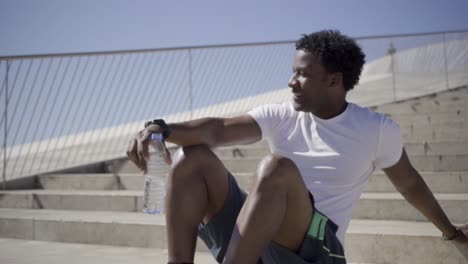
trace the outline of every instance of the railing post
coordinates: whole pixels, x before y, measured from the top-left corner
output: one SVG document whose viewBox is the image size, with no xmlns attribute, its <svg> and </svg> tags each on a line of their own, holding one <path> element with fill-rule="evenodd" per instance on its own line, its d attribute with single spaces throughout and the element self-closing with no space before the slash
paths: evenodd
<svg viewBox="0 0 468 264">
<path fill-rule="evenodd" d="M 8 88 L 9 82 L 8 77 L 9 73 L 10 61 L 6 59 L 6 63 L 5 88 L 5 99 L 4 120 L 5 120 L 4 127 L 4 136 L 3 151 L 4 149 L 3 158 L 3 163 L 2 182 L 2 186 L 3 190 L 6 190 L 6 177 L 7 157 L 7 153 L 6 146 L 7 148 L 8 122 Z"/>
<path fill-rule="evenodd" d="M 188 49 L 188 59 L 189 61 L 188 65 L 189 77 L 188 81 L 189 87 L 189 104 L 190 116 L 190 120 L 194 119 L 193 118 L 193 76 L 192 57 L 192 49 Z"/>
<path fill-rule="evenodd" d="M 449 87 L 448 69 L 447 46 L 446 35 L 446 34 L 447 33 L 443 33 L 443 37 L 444 57 L 445 77 L 446 81 L 446 88 L 448 91 Z"/>
<path fill-rule="evenodd" d="M 393 99 L 395 102 L 396 100 L 396 90 L 395 71 L 395 56 L 396 50 L 393 44 L 393 42 L 391 38 L 390 41 L 389 49 L 387 50 L 387 54 L 390 55 L 390 62 L 392 81 Z"/>
</svg>

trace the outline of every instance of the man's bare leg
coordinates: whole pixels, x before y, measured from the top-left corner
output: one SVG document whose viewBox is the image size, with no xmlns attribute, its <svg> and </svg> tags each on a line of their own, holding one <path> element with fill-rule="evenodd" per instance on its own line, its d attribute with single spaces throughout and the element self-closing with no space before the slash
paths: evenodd
<svg viewBox="0 0 468 264">
<path fill-rule="evenodd" d="M 291 160 L 280 156 L 271 155 L 262 160 L 257 171 L 257 181 L 253 189 L 249 194 L 246 201 L 241 210 L 223 263 L 250 264 L 255 264 L 270 242 L 273 241 L 294 251 L 298 250 L 309 227 L 313 210 L 308 191 L 296 166 Z"/>
<path fill-rule="evenodd" d="M 169 262 L 178 263 L 189 263 L 193 262 L 195 250 L 198 226 L 202 220 L 206 223 L 219 211 L 221 210 L 228 193 L 228 172 L 222 163 L 207 146 L 199 145 L 198 146 L 184 147 L 179 150 L 174 157 L 172 167 L 167 182 L 166 209 L 166 217 L 168 241 Z"/>
</svg>

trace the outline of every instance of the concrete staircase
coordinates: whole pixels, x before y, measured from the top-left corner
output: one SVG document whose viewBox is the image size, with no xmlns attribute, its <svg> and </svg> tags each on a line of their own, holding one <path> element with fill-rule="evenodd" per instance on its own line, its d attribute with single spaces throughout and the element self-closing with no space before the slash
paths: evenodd
<svg viewBox="0 0 468 264">
<path fill-rule="evenodd" d="M 129 161 L 124 159 L 115 173 L 81 174 L 53 174 L 37 176 L 34 189 L 0 191 L 0 263 L 29 263 L 33 262 L 56 263 L 65 261 L 73 263 L 95 262 L 104 263 L 138 262 L 164 263 L 167 255 L 164 217 L 141 214 L 143 178 Z M 468 223 L 468 86 L 452 91 L 377 107 L 376 111 L 388 114 L 400 124 L 405 140 L 405 146 L 412 162 L 419 171 L 452 221 L 459 224 Z M 452 243 L 443 241 L 439 231 L 397 193 L 382 171 L 375 171 L 353 213 L 353 219 L 348 230 L 346 240 L 346 253 L 349 261 L 359 263 L 468 263 L 459 251 L 468 249 L 457 249 Z M 223 147 L 215 150 L 226 166 L 231 170 L 241 186 L 248 190 L 253 182 L 253 173 L 260 158 L 269 152 L 265 142 L 248 146 Z M 197 246 L 196 261 L 200 263 L 215 263 L 200 240 Z"/>
</svg>

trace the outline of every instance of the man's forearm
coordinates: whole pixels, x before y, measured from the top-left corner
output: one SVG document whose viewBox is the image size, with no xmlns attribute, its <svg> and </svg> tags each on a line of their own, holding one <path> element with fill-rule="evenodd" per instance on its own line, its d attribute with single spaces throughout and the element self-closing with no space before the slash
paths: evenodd
<svg viewBox="0 0 468 264">
<path fill-rule="evenodd" d="M 205 144 L 211 146 L 217 145 L 219 136 L 223 129 L 223 120 L 219 118 L 203 118 L 201 119 L 193 120 L 185 122 L 168 124 L 171 131 L 170 136 L 166 140 L 166 141 L 182 146 L 188 146 L 192 145 Z"/>
<path fill-rule="evenodd" d="M 405 199 L 419 211 L 429 219 L 435 226 L 441 230 L 443 234 L 450 235 L 456 232 L 455 228 L 453 226 L 428 187 L 422 178 L 421 178 L 413 184 L 405 191 L 401 192 Z"/>
</svg>

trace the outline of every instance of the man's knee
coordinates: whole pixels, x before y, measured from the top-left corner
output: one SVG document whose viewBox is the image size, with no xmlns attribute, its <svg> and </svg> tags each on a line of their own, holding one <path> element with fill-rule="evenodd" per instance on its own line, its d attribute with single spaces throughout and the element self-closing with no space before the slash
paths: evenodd
<svg viewBox="0 0 468 264">
<path fill-rule="evenodd" d="M 271 154 L 262 159 L 258 167 L 257 174 L 257 180 L 260 185 L 265 185 L 270 186 L 276 188 L 280 188 L 287 187 L 287 184 L 296 178 L 300 177 L 300 173 L 295 163 L 291 159 L 275 154 Z"/>
<path fill-rule="evenodd" d="M 183 163 L 189 163 L 187 162 L 196 163 L 194 164 L 199 163 L 206 161 L 208 159 L 213 158 L 213 153 L 210 148 L 206 145 L 195 145 L 191 146 L 184 146 L 179 148 L 175 153 L 172 159 L 173 161 L 173 165 L 176 166 L 180 166 L 182 162 Z"/>
<path fill-rule="evenodd" d="M 220 174 L 224 174 L 225 170 L 224 166 L 217 156 L 213 152 L 207 145 L 195 145 L 191 146 L 186 146 L 179 148 L 173 156 L 173 161 L 171 169 L 170 174 L 172 178 L 181 178 L 182 181 L 186 176 L 191 177 L 190 175 L 197 174 L 197 175 Z"/>
<path fill-rule="evenodd" d="M 168 181 L 170 188 L 181 190 L 188 188 L 192 191 L 198 186 L 200 189 L 199 196 L 203 191 L 206 199 L 204 220 L 205 224 L 221 210 L 228 194 L 228 173 L 223 164 L 208 146 L 204 145 L 193 145 L 195 146 L 182 147 L 175 153 L 169 179 Z"/>
</svg>

